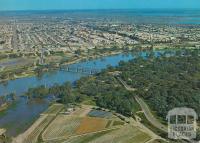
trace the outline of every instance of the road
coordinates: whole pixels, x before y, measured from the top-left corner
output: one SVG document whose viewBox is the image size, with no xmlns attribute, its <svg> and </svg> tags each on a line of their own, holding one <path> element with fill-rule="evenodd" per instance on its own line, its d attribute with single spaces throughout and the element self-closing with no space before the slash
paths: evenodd
<svg viewBox="0 0 200 143">
<path fill-rule="evenodd" d="M 135 95 L 135 99 L 142 109 L 148 121 L 157 128 L 161 130 L 162 130 L 162 131 L 167 133 L 168 131 L 167 127 L 159 122 L 159 120 L 155 118 L 153 114 L 151 112 L 148 106 L 140 97 L 136 96 Z M 116 77 L 121 83 L 128 91 L 134 91 L 137 89 L 132 88 L 126 84 L 127 83 L 120 78 L 121 77 Z"/>
<path fill-rule="evenodd" d="M 148 106 L 142 99 L 137 96 L 135 96 L 135 99 L 137 102 L 141 107 L 148 121 L 157 128 L 161 130 L 162 130 L 162 131 L 167 133 L 168 131 L 167 127 L 159 122 L 159 120 L 155 118 L 153 114 L 151 112 Z"/>
</svg>

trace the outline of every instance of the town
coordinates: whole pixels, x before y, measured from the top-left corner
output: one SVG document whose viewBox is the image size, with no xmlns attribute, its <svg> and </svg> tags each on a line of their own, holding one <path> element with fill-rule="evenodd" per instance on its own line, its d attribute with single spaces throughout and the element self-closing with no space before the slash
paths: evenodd
<svg viewBox="0 0 200 143">
<path fill-rule="evenodd" d="M 187 113 L 192 112 L 195 117 L 190 119 L 195 121 L 189 126 L 198 125 L 200 120 L 196 120 L 199 113 L 200 70 L 199 66 L 200 56 L 200 24 L 187 24 L 181 23 L 181 18 L 173 17 L 164 15 L 160 16 L 150 16 L 140 18 L 135 11 L 100 11 L 103 12 L 87 11 L 29 11 L 7 12 L 0 14 L 0 142 L 11 143 L 100 143 L 148 143 L 185 142 L 184 138 L 173 136 L 173 132 L 169 133 L 170 116 L 176 115 L 175 111 L 182 110 L 181 114 L 185 115 L 183 110 L 190 106 Z M 192 139 L 196 138 L 193 143 L 200 139 L 200 129 L 191 130 L 193 134 Z M 141 15 L 147 14 L 142 10 Z M 178 123 L 178 114 L 175 119 Z M 176 129 L 176 124 L 171 125 Z M 185 116 L 189 121 L 189 115 Z M 175 22 L 170 24 L 171 20 Z"/>
<path fill-rule="evenodd" d="M 0 23 L 0 31 L 1 35 L 0 40 L 0 45 L 1 55 L 5 51 L 9 51 L 21 53 L 23 55 L 34 54 L 38 52 L 44 47 L 47 51 L 61 51 L 70 53 L 74 53 L 79 50 L 86 52 L 91 49 L 99 48 L 98 49 L 104 48 L 121 47 L 129 47 L 136 46 L 143 47 L 148 46 L 153 43 L 155 44 L 153 48 L 164 48 L 170 45 L 171 48 L 176 47 L 199 47 L 200 45 L 198 42 L 200 38 L 200 27 L 193 25 L 183 25 L 143 24 L 133 24 L 126 22 L 117 22 L 115 21 L 105 22 L 101 20 L 94 19 L 89 21 L 80 19 L 78 20 L 68 19 L 61 15 L 62 19 L 57 20 L 59 18 L 54 16 L 50 16 L 44 21 L 35 21 L 33 17 L 33 19 L 20 20 L 14 19 L 2 21 Z"/>
<path fill-rule="evenodd" d="M 115 54 L 122 51 L 127 51 L 133 49 L 145 50 L 149 49 L 182 48 L 199 48 L 200 46 L 199 40 L 200 40 L 200 25 L 156 24 L 141 24 L 125 21 L 119 21 L 102 18 L 96 19 L 98 18 L 85 19 L 78 17 L 69 18 L 61 13 L 62 14 L 48 15 L 33 15 L 29 17 L 23 16 L 9 17 L 3 17 L 0 23 L 0 64 L 1 82 L 23 76 L 33 74 L 29 71 L 32 71 L 38 67 L 37 65 L 65 63 L 70 63 L 74 61 L 93 58 L 99 55 L 100 56 Z"/>
</svg>

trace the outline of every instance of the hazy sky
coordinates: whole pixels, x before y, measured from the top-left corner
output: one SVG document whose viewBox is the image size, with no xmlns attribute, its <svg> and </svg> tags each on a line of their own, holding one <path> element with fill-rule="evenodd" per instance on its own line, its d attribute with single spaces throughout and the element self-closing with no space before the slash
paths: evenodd
<svg viewBox="0 0 200 143">
<path fill-rule="evenodd" d="M 191 8 L 200 9 L 200 0 L 0 0 L 0 10 L 37 10 L 58 9 L 107 9 L 135 9 L 140 8 L 138 9 L 145 8 L 167 8 L 171 9 L 178 8 Z"/>
</svg>

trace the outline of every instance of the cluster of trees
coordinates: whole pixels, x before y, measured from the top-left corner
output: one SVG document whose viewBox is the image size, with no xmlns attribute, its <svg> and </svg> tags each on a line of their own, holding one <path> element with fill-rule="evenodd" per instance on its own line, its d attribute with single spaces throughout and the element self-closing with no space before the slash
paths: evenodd
<svg viewBox="0 0 200 143">
<path fill-rule="evenodd" d="M 45 87 L 44 85 L 37 87 L 33 88 L 29 88 L 29 89 L 25 94 L 26 97 L 27 95 L 29 99 L 40 98 L 40 99 L 45 98 L 49 96 L 53 96 L 58 102 L 65 104 L 79 102 L 80 98 L 75 92 L 75 91 L 72 87 L 71 83 L 69 82 L 67 82 L 62 85 L 60 85 L 56 84 L 51 87 Z"/>
<path fill-rule="evenodd" d="M 30 98 L 43 98 L 49 95 L 49 89 L 47 88 L 43 85 L 35 88 L 29 88 L 27 92 L 24 94 Z"/>
<path fill-rule="evenodd" d="M 29 98 L 44 98 L 51 95 L 52 95 L 59 100 L 58 101 L 65 104 L 72 103 L 79 103 L 89 99 L 96 103 L 99 107 L 101 107 L 116 111 L 119 113 L 124 114 L 122 115 L 130 116 L 135 113 L 138 109 L 138 105 L 133 97 L 133 93 L 130 92 L 123 88 L 116 79 L 108 74 L 104 70 L 100 75 L 93 77 L 84 77 L 77 81 L 76 86 L 74 89 L 71 84 L 68 82 L 61 85 L 56 84 L 52 87 L 48 88 L 44 86 L 40 86 L 35 88 L 30 88 L 26 94 Z"/>
<path fill-rule="evenodd" d="M 97 98 L 96 103 L 98 106 L 113 110 L 126 116 L 130 116 L 134 114 L 138 109 L 139 108 L 137 103 L 136 102 L 133 97 L 134 96 L 133 93 L 131 93 L 125 90 L 121 87 L 122 88 L 112 88 L 112 90 L 108 91 L 106 92 L 108 93 L 100 94 Z"/>
<path fill-rule="evenodd" d="M 15 93 L 11 93 L 3 96 L 0 96 L 0 106 L 8 102 L 12 102 L 16 100 L 16 94 Z"/>
<path fill-rule="evenodd" d="M 91 77 L 84 77 L 76 82 L 76 87 L 73 89 L 70 83 L 66 83 L 62 85 L 55 85 L 50 88 L 46 88 L 43 86 L 34 89 L 30 89 L 26 94 L 30 97 L 42 98 L 48 95 L 53 95 L 61 100 L 58 100 L 63 103 L 67 103 L 82 102 L 85 96 L 93 100 L 98 106 L 114 110 L 124 115 L 130 116 L 139 108 L 136 102 L 133 97 L 135 93 L 136 94 L 144 98 L 153 110 L 157 112 L 159 116 L 165 119 L 168 111 L 176 107 L 181 107 L 186 106 L 195 109 L 198 114 L 200 113 L 200 59 L 198 50 L 184 50 L 180 51 L 163 53 L 159 56 L 155 56 L 154 53 L 149 52 L 145 58 L 139 56 L 131 61 L 127 62 L 120 62 L 119 66 L 115 68 L 110 67 L 106 70 L 102 71 L 99 75 Z M 126 91 L 113 76 L 108 73 L 116 70 L 121 71 L 120 77 L 128 84 L 132 87 L 138 89 L 134 93 Z M 174 56 L 165 56 L 170 54 Z"/>
<path fill-rule="evenodd" d="M 172 109 L 176 107 L 189 107 L 195 109 L 200 116 L 200 63 L 199 50 L 183 50 L 181 51 L 177 51 L 174 56 L 166 57 L 164 54 L 159 57 L 149 56 L 148 59 L 140 58 L 135 59 L 129 62 L 121 62 L 118 70 L 122 71 L 121 78 L 127 82 L 131 86 L 137 89 L 136 94 L 144 98 L 153 110 L 157 112 L 159 116 L 165 119 L 167 112 Z"/>
<path fill-rule="evenodd" d="M 101 74 L 96 77 L 87 77 L 83 78 L 77 82 L 77 88 L 78 92 L 82 94 L 82 95 L 86 95 L 95 99 L 96 104 L 101 107 L 116 111 L 119 113 L 124 114 L 122 115 L 130 116 L 135 113 L 138 109 L 139 108 L 138 105 L 133 97 L 134 96 L 133 94 L 135 93 L 132 93 L 124 89 L 119 83 L 115 78 L 105 72 L 102 72 Z"/>
<path fill-rule="evenodd" d="M 53 95 L 60 99 L 59 101 L 62 103 L 66 104 L 69 103 L 74 103 L 75 101 L 75 97 L 72 90 L 72 86 L 70 82 L 67 82 L 62 85 L 54 85 L 53 87 L 49 88 L 49 94 Z"/>
</svg>

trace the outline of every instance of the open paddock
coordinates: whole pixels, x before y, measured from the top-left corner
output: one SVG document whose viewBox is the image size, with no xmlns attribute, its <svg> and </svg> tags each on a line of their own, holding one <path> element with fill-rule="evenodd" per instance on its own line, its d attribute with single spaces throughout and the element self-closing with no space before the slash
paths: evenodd
<svg viewBox="0 0 200 143">
<path fill-rule="evenodd" d="M 84 136 L 81 136 L 76 138 L 70 139 L 62 143 L 144 143 L 150 140 L 152 138 L 146 134 L 146 133 L 141 132 L 138 128 L 131 126 L 127 125 L 121 128 L 117 128 L 104 131 L 93 134 L 89 134 Z"/>
<path fill-rule="evenodd" d="M 77 108 L 75 112 L 74 111 L 72 115 L 75 116 L 83 117 L 87 116 L 87 114 L 91 111 L 91 107 L 89 106 L 84 105 L 84 106 Z"/>
<path fill-rule="evenodd" d="M 43 130 L 44 130 L 53 119 L 55 117 L 51 116 L 46 115 L 42 116 L 27 130 L 27 131 L 13 139 L 13 143 L 38 143 L 38 139 Z"/>
<path fill-rule="evenodd" d="M 54 120 L 48 127 L 45 131 L 42 136 L 43 138 L 43 140 L 51 140 L 57 138 L 67 137 L 70 136 L 75 133 L 75 131 L 81 123 L 82 118 L 73 116 L 62 115 L 58 115 Z"/>
<path fill-rule="evenodd" d="M 41 122 L 37 128 L 34 128 L 36 129 L 32 131 L 34 132 L 31 132 L 31 135 L 30 133 L 24 141 L 24 143 L 37 143 L 38 142 L 38 138 L 40 134 L 48 124 L 52 121 L 53 117 L 51 116 L 47 116 L 49 117 L 45 117 L 47 118 Z"/>
<path fill-rule="evenodd" d="M 44 114 L 51 115 L 55 115 L 59 113 L 64 107 L 64 105 L 62 104 L 55 104 L 51 105 L 43 114 L 40 115 L 46 115 Z"/>
<path fill-rule="evenodd" d="M 84 134 L 94 132 L 100 131 L 106 128 L 106 127 L 108 120 L 103 119 L 101 118 L 85 117 L 82 121 L 80 126 L 77 128 L 76 133 L 76 134 L 81 135 L 79 134 Z"/>
</svg>

